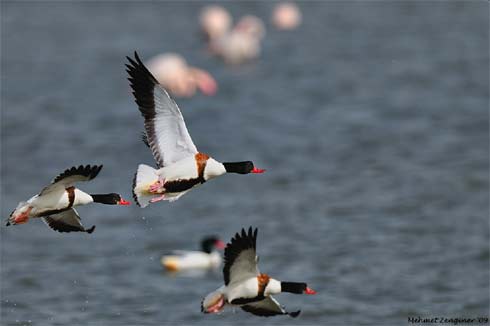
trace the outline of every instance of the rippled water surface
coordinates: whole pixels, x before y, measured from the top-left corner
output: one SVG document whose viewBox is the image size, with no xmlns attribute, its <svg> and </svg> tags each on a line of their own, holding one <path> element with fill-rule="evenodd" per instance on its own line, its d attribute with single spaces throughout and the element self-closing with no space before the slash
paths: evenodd
<svg viewBox="0 0 490 326">
<path fill-rule="evenodd" d="M 148 2 L 1 2 L 1 23 L 1 211 L 3 219 L 21 201 L 36 193 L 63 169 L 80 164 L 105 164 L 96 180 L 82 187 L 92 193 L 116 191 L 130 198 L 131 178 L 138 163 L 153 164 L 151 154 L 139 139 L 143 122 L 130 94 L 124 66 L 125 56 L 137 49 L 144 59 L 165 51 L 181 52 L 191 64 L 210 70 L 220 86 L 217 96 L 178 100 L 197 147 L 219 160 L 251 160 L 268 171 L 265 175 L 225 176 L 191 192 L 175 203 L 156 204 L 148 208 L 89 206 L 78 209 L 86 225 L 98 225 L 94 234 L 56 234 L 37 219 L 16 227 L 1 226 L 1 325 L 160 325 L 180 323 L 198 325 L 258 324 L 406 325 L 408 316 L 476 317 L 489 314 L 489 250 L 488 3 L 480 2 L 301 2 L 305 22 L 296 32 L 276 32 L 269 24 L 260 61 L 239 67 L 227 67 L 207 54 L 197 32 L 197 17 L 203 2 Z M 315 296 L 282 295 L 277 298 L 290 310 L 302 309 L 302 315 L 295 320 L 285 317 L 259 318 L 237 310 L 214 316 L 200 314 L 200 299 L 223 282 L 220 271 L 195 277 L 164 274 L 158 260 L 168 249 L 194 249 L 202 235 L 218 234 L 226 241 L 238 230 L 250 225 L 259 226 L 258 250 L 261 270 L 283 280 L 306 281 L 319 293 Z M 224 3 L 236 17 L 249 12 L 268 20 L 273 3 Z"/>
</svg>

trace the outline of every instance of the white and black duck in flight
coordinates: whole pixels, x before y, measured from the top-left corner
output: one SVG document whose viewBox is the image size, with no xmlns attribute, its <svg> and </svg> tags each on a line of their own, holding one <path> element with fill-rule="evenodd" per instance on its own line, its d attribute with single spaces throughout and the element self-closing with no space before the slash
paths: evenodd
<svg viewBox="0 0 490 326">
<path fill-rule="evenodd" d="M 258 258 L 256 255 L 256 249 L 257 229 L 254 230 L 250 227 L 247 233 L 243 228 L 241 234 L 237 233 L 230 243 L 226 246 L 224 255 L 225 265 L 223 270 L 225 285 L 219 288 L 205 297 L 201 304 L 201 310 L 205 313 L 217 313 L 223 310 L 226 305 L 233 305 L 238 306 L 245 311 L 255 315 L 267 317 L 277 315 L 288 315 L 292 317 L 297 317 L 301 311 L 287 312 L 271 295 L 286 292 L 298 294 L 315 294 L 316 292 L 308 287 L 306 283 L 290 282 L 284 282 L 271 278 L 268 274 L 260 273 L 257 266 Z"/>
<path fill-rule="evenodd" d="M 55 231 L 62 232 L 83 232 L 92 233 L 95 228 L 95 225 L 88 229 L 84 228 L 76 211 L 73 206 L 85 205 L 93 202 L 111 205 L 128 205 L 131 203 L 122 199 L 120 195 L 115 193 L 103 194 L 88 194 L 73 186 L 76 182 L 93 180 L 102 169 L 102 165 L 96 166 L 92 166 L 88 165 L 84 166 L 80 165 L 66 170 L 55 178 L 50 185 L 44 188 L 39 194 L 32 197 L 26 202 L 20 202 L 15 210 L 11 213 L 6 225 L 14 224 L 22 224 L 27 222 L 29 218 L 41 217 L 46 224 Z"/>
<path fill-rule="evenodd" d="M 182 115 L 177 105 L 169 96 L 167 92 L 157 81 L 144 65 L 135 51 L 135 59 L 127 58 L 129 62 L 126 66 L 135 100 L 144 119 L 145 133 L 148 144 L 157 163 L 158 170 L 143 164 L 139 165 L 133 181 L 133 196 L 139 206 L 144 207 L 151 203 L 163 200 L 174 201 L 194 187 L 226 173 L 236 173 L 243 174 L 264 172 L 264 170 L 256 168 L 251 161 L 225 163 L 221 163 L 206 154 L 199 152 L 193 142 L 188 132 Z"/>
</svg>

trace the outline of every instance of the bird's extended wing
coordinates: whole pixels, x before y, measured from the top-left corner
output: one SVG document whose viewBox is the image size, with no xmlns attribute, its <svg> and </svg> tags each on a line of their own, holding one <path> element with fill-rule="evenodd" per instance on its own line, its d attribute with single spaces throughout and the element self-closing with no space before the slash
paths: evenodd
<svg viewBox="0 0 490 326">
<path fill-rule="evenodd" d="M 88 181 L 94 179 L 102 169 L 103 165 L 95 166 L 87 165 L 85 166 L 81 165 L 78 167 L 73 167 L 66 170 L 55 178 L 50 185 L 46 187 L 41 191 L 39 195 L 45 195 L 48 193 L 56 191 L 64 191 L 64 189 L 71 186 L 75 183 L 81 181 Z"/>
<path fill-rule="evenodd" d="M 133 91 L 134 98 L 145 121 L 145 129 L 147 140 L 153 155 L 159 167 L 163 167 L 189 156 L 196 154 L 197 150 L 188 132 L 182 115 L 177 105 L 170 97 L 167 92 L 158 82 L 143 64 L 135 51 L 135 60 L 127 56 L 130 64 L 126 64 L 128 74 L 131 87 Z"/>
<path fill-rule="evenodd" d="M 82 224 L 79 216 L 75 209 L 71 208 L 71 209 L 61 212 L 57 214 L 53 214 L 42 218 L 45 223 L 52 229 L 59 232 L 83 232 L 92 233 L 95 228 L 95 225 L 88 229 L 85 229 Z"/>
<path fill-rule="evenodd" d="M 236 283 L 249 278 L 257 276 L 259 273 L 257 265 L 256 247 L 257 229 L 253 230 L 251 226 L 248 231 L 248 233 L 242 228 L 241 234 L 237 233 L 230 243 L 227 244 L 224 255 L 225 264 L 223 270 L 225 285 L 232 283 Z"/>
<path fill-rule="evenodd" d="M 258 316 L 268 317 L 278 315 L 288 315 L 292 317 L 296 317 L 300 314 L 300 310 L 293 312 L 287 312 L 272 296 L 268 296 L 263 300 L 256 302 L 251 303 L 241 306 L 244 311 L 251 313 Z"/>
</svg>

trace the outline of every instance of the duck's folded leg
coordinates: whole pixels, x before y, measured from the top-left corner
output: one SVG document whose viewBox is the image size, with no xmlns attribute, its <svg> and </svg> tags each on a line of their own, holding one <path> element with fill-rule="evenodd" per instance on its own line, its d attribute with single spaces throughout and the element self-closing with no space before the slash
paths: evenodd
<svg viewBox="0 0 490 326">
<path fill-rule="evenodd" d="M 165 199 L 165 195 L 163 193 L 163 195 L 156 197 L 155 197 L 149 200 L 151 201 L 148 202 L 153 203 L 164 200 Z"/>
<path fill-rule="evenodd" d="M 159 179 L 154 183 L 149 186 L 149 192 L 159 194 L 157 193 L 161 193 L 165 190 L 164 187 L 165 180 L 163 178 L 159 177 Z"/>
<path fill-rule="evenodd" d="M 30 211 L 31 213 L 32 207 L 29 207 L 26 211 L 18 215 L 13 218 L 10 218 L 10 222 L 15 225 L 18 224 L 23 224 L 28 222 Z"/>
<path fill-rule="evenodd" d="M 221 312 L 224 308 L 226 303 L 225 298 L 222 292 L 223 291 L 223 287 L 222 287 L 217 290 L 209 294 L 202 300 L 201 305 L 201 311 L 204 313 L 217 313 Z"/>
<path fill-rule="evenodd" d="M 19 224 L 23 224 L 28 222 L 29 216 L 27 215 L 21 215 L 23 216 L 19 216 L 14 219 L 14 223 L 12 223 L 16 225 Z"/>
</svg>

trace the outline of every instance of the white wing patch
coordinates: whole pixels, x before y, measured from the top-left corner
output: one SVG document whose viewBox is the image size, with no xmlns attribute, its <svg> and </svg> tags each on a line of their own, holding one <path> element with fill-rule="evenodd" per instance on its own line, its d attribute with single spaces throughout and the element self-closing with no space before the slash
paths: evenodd
<svg viewBox="0 0 490 326">
<path fill-rule="evenodd" d="M 190 156 L 195 155 L 198 151 L 191 138 L 186 127 L 183 117 L 176 103 L 171 99 L 166 91 L 159 85 L 155 85 L 154 91 L 155 113 L 155 118 L 144 122 L 151 150 L 156 158 L 158 154 L 161 160 L 162 166 L 167 166 L 184 158 Z"/>
<path fill-rule="evenodd" d="M 249 250 L 242 251 L 235 259 L 232 266 L 230 268 L 230 284 L 236 284 L 248 279 L 255 277 L 259 274 L 257 263 L 258 260 L 254 249 L 247 249 Z"/>
<path fill-rule="evenodd" d="M 126 66 L 134 97 L 139 109 L 145 120 L 145 130 L 149 146 L 156 161 L 160 168 L 169 165 L 186 157 L 196 154 L 197 150 L 188 132 L 182 115 L 177 105 L 170 97 L 166 91 L 148 70 L 141 61 L 135 52 L 135 60 L 128 57 L 129 62 Z"/>
</svg>

